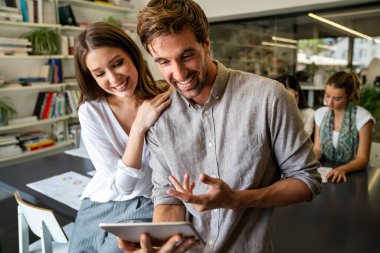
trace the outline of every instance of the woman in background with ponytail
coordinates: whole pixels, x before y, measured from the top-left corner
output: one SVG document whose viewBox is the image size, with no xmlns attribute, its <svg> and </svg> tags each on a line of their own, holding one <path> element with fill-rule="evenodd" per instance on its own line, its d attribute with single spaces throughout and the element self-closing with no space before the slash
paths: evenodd
<svg viewBox="0 0 380 253">
<path fill-rule="evenodd" d="M 324 98 L 327 106 L 318 109 L 315 114 L 315 123 L 316 123 L 314 143 L 314 150 L 319 160 L 327 162 L 336 162 L 342 165 L 330 171 L 325 177 L 333 183 L 338 183 L 342 181 L 347 182 L 346 174 L 352 172 L 364 169 L 368 166 L 372 137 L 372 130 L 375 120 L 369 112 L 358 105 L 360 84 L 356 75 L 341 71 L 331 76 L 328 80 L 325 86 L 325 93 Z"/>
</svg>

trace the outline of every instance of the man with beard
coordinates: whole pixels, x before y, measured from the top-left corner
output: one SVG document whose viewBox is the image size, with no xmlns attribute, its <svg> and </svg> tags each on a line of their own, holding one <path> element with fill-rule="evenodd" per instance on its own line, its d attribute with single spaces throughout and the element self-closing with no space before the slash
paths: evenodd
<svg viewBox="0 0 380 253">
<path fill-rule="evenodd" d="M 303 201 L 310 201 L 321 191 L 320 176 L 317 170 L 319 166 L 312 149 L 312 144 L 305 131 L 294 100 L 282 85 L 272 80 L 249 73 L 229 69 L 219 62 L 210 57 L 210 43 L 207 18 L 198 4 L 191 0 L 152 0 L 141 12 L 138 19 L 138 33 L 145 48 L 152 56 L 162 75 L 177 90 L 171 94 L 172 103 L 147 133 L 147 140 L 151 155 L 152 178 L 154 186 L 152 197 L 155 204 L 153 222 L 191 220 L 196 229 L 207 243 L 206 247 L 199 245 L 194 252 L 272 252 L 273 208 Z M 132 244 L 124 242 L 120 245 L 126 252 L 135 250 Z M 144 245 L 144 253 L 154 249 Z"/>
</svg>

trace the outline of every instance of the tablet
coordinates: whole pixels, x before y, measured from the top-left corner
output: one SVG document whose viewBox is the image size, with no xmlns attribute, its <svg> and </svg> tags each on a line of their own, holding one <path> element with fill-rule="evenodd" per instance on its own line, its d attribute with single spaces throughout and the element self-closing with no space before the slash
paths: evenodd
<svg viewBox="0 0 380 253">
<path fill-rule="evenodd" d="M 176 234 L 180 234 L 184 237 L 193 237 L 197 240 L 201 241 L 205 245 L 204 241 L 202 239 L 190 222 L 166 222 L 154 223 L 149 222 L 145 223 L 100 223 L 99 226 L 109 232 L 127 241 L 136 243 L 140 244 L 140 236 L 143 232 L 149 234 L 154 245 L 160 245 L 164 243 L 172 236 Z"/>
</svg>

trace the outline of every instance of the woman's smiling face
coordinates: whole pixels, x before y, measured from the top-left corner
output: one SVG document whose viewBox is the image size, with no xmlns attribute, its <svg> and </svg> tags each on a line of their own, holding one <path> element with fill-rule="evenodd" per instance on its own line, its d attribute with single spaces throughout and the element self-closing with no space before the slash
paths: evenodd
<svg viewBox="0 0 380 253">
<path fill-rule="evenodd" d="M 94 79 L 103 90 L 112 95 L 120 97 L 132 97 L 138 81 L 138 73 L 136 68 L 128 54 L 123 51 L 122 49 L 110 47 L 102 47 L 100 48 L 92 49 L 87 55 L 85 61 L 86 65 Z"/>
</svg>

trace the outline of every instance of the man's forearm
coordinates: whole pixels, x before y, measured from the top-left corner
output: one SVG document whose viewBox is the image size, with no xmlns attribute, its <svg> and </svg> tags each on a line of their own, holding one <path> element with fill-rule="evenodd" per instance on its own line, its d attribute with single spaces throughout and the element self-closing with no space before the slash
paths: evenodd
<svg viewBox="0 0 380 253">
<path fill-rule="evenodd" d="M 310 201 L 312 198 L 312 192 L 305 183 L 300 180 L 296 179 L 284 179 L 277 182 L 270 186 L 264 188 L 251 190 L 239 191 L 236 192 L 236 208 L 244 208 L 248 207 L 261 208 L 268 208 L 281 206 L 288 205 L 294 203 L 306 201 Z"/>
<path fill-rule="evenodd" d="M 159 205 L 154 208 L 153 217 L 153 222 L 158 222 L 177 221 L 184 221 L 185 219 L 185 209 L 183 205 Z"/>
</svg>

